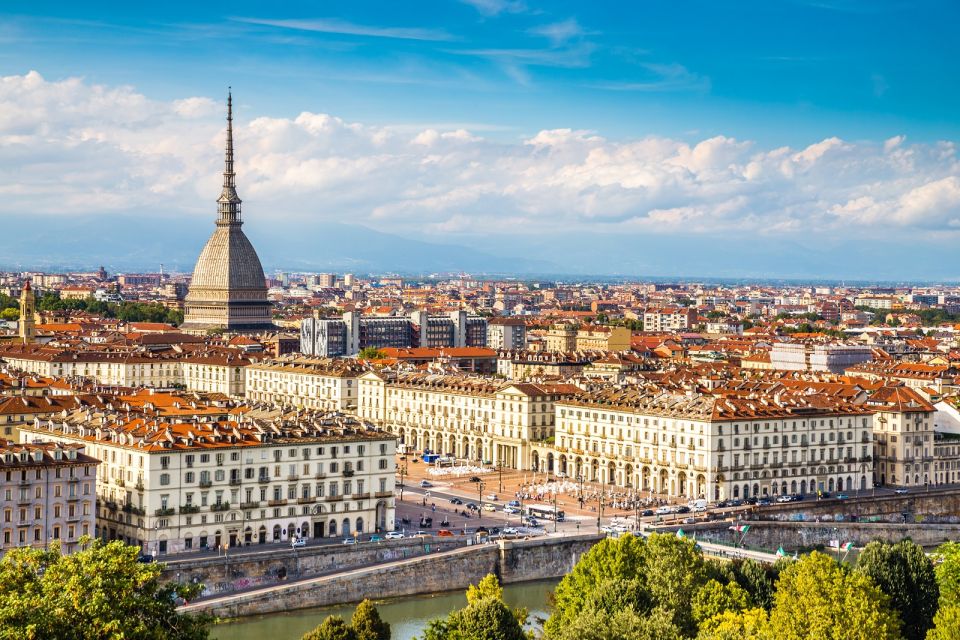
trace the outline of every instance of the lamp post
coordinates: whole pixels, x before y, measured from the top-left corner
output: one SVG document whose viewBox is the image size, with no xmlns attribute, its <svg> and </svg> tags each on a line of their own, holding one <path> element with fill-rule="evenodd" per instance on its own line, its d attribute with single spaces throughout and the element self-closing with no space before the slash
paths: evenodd
<svg viewBox="0 0 960 640">
<path fill-rule="evenodd" d="M 583 494 L 583 477 L 581 473 L 577 478 L 579 485 L 579 491 L 578 496 L 579 506 L 582 511 L 584 503 Z"/>
<path fill-rule="evenodd" d="M 482 480 L 478 484 L 478 526 L 481 526 L 483 507 L 483 491 L 486 485 Z"/>
<path fill-rule="evenodd" d="M 557 533 L 558 529 L 558 495 L 556 487 L 554 487 L 553 492 L 554 519 L 554 533 Z"/>
<path fill-rule="evenodd" d="M 400 501 L 403 502 L 404 483 L 404 479 L 406 475 L 407 464 L 405 459 L 403 460 L 403 464 L 400 468 Z"/>
<path fill-rule="evenodd" d="M 603 506 L 603 492 L 599 490 L 598 495 L 598 507 L 597 525 L 598 533 L 600 533 L 601 527 L 601 522 Z"/>
<path fill-rule="evenodd" d="M 498 466 L 499 484 L 499 493 L 503 493 L 503 487 L 502 476 L 503 466 L 502 462 L 498 462 L 497 468 Z"/>
</svg>

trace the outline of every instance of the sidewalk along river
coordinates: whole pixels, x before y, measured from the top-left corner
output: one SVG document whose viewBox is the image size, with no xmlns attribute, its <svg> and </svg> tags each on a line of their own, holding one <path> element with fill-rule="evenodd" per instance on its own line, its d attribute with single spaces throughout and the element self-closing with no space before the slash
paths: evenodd
<svg viewBox="0 0 960 640">
<path fill-rule="evenodd" d="M 353 612 L 354 606 L 340 606 L 328 608 L 309 609 L 249 618 L 217 625 L 212 628 L 211 637 L 217 640 L 260 640 L 267 637 L 273 640 L 299 640 L 301 636 L 318 625 L 329 615 L 339 615 L 348 621 Z M 464 591 L 396 599 L 376 603 L 381 617 L 391 625 L 392 640 L 411 640 L 423 632 L 429 620 L 447 615 L 450 611 L 467 606 Z M 536 617 L 548 617 L 548 597 L 559 581 L 541 581 L 504 586 L 504 600 L 512 607 L 527 607 L 532 623 Z"/>
</svg>

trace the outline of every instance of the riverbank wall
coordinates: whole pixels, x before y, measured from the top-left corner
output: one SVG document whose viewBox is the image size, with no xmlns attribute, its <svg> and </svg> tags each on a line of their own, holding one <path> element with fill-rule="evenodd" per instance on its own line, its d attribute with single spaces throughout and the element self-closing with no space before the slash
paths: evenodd
<svg viewBox="0 0 960 640">
<path fill-rule="evenodd" d="M 582 555 L 604 537 L 597 535 L 574 535 L 528 540 L 508 540 L 465 547 L 387 563 L 344 571 L 334 574 L 237 593 L 233 593 L 200 600 L 183 607 L 184 611 L 203 611 L 224 619 L 273 613 L 299 609 L 355 603 L 365 598 L 378 599 L 463 590 L 492 572 L 505 584 L 562 577 L 570 571 Z"/>
</svg>

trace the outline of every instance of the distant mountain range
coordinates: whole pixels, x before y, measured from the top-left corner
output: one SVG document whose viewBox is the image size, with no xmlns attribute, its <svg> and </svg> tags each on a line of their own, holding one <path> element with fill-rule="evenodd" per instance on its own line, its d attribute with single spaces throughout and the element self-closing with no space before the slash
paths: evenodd
<svg viewBox="0 0 960 640">
<path fill-rule="evenodd" d="M 24 216 L 4 222 L 0 228 L 0 269 L 22 269 L 75 270 L 94 269 L 102 264 L 111 272 L 128 270 L 157 271 L 161 262 L 168 271 L 190 272 L 213 227 L 212 219 L 182 217 L 160 221 L 153 217 L 110 216 L 57 218 L 32 218 Z M 279 225 L 261 221 L 247 221 L 244 230 L 257 250 L 266 271 L 281 270 L 301 271 L 429 273 L 447 271 L 522 273 L 560 271 L 563 267 L 549 261 L 497 255 L 455 244 L 436 244 L 407 238 L 359 226 L 333 223 L 287 224 Z"/>
<path fill-rule="evenodd" d="M 548 225 L 535 233 L 512 233 L 510 228 L 494 230 L 487 236 L 443 242 L 419 240 L 413 227 L 407 237 L 357 225 L 288 218 L 275 222 L 262 216 L 249 216 L 244 228 L 257 250 L 265 270 L 371 273 L 414 275 L 448 272 L 529 276 L 548 279 L 659 278 L 704 281 L 758 281 L 795 280 L 805 282 L 957 282 L 960 278 L 960 255 L 947 237 L 877 241 L 864 238 L 847 241 L 833 237 L 811 237 L 802 241 L 776 235 L 640 234 L 617 234 L 596 232 L 553 234 Z M 89 270 L 102 264 L 111 272 L 154 272 L 162 265 L 168 271 L 191 272 L 201 248 L 213 229 L 213 216 L 147 214 L 76 217 L 6 216 L 0 220 L 0 270 Z"/>
</svg>

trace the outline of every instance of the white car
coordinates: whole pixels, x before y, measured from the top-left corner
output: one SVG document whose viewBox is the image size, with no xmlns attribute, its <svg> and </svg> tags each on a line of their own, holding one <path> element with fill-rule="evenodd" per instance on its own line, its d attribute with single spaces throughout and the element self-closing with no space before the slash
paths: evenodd
<svg viewBox="0 0 960 640">
<path fill-rule="evenodd" d="M 301 537 L 297 538 L 291 540 L 291 548 L 305 547 L 307 543 L 307 539 Z"/>
<path fill-rule="evenodd" d="M 390 540 L 404 539 L 404 533 L 397 531 L 390 531 L 385 534 L 385 539 Z"/>
<path fill-rule="evenodd" d="M 655 515 L 667 515 L 673 513 L 673 507 L 666 505 L 658 507 L 655 511 Z"/>
<path fill-rule="evenodd" d="M 514 514 L 519 513 L 519 509 L 512 507 L 508 505 L 504 507 L 502 511 L 507 514 Z"/>
<path fill-rule="evenodd" d="M 496 510 L 496 506 L 492 504 L 484 504 L 483 506 L 483 510 L 490 512 L 495 512 Z"/>
<path fill-rule="evenodd" d="M 507 527 L 502 530 L 502 534 L 505 536 L 514 536 L 519 535 L 519 531 L 515 528 L 511 527 Z"/>
<path fill-rule="evenodd" d="M 343 540 L 343 544 L 346 545 L 356 545 L 358 542 L 356 538 L 354 537 L 348 537 Z"/>
</svg>

